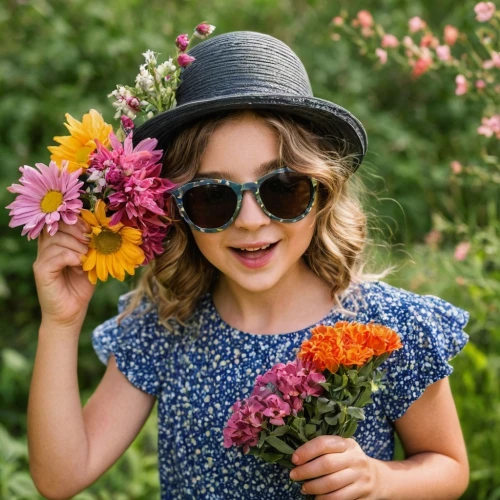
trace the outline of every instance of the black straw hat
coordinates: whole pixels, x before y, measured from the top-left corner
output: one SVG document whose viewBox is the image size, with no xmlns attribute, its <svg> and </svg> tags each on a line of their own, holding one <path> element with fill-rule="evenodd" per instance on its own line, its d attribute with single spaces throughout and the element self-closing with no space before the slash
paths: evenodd
<svg viewBox="0 0 500 500">
<path fill-rule="evenodd" d="M 344 108 L 332 102 L 314 97 L 306 70 L 297 55 L 283 42 L 269 35 L 250 31 L 235 31 L 208 38 L 191 49 L 188 53 L 196 59 L 192 64 L 181 70 L 181 81 L 176 93 L 176 107 L 154 116 L 134 131 L 133 140 L 134 144 L 149 137 L 158 139 L 158 148 L 166 150 L 176 130 L 190 122 L 215 112 L 244 109 L 265 109 L 290 114 L 322 134 L 345 141 L 348 153 L 354 154 L 353 169 L 357 169 L 367 150 L 367 135 L 360 121 Z"/>
</svg>

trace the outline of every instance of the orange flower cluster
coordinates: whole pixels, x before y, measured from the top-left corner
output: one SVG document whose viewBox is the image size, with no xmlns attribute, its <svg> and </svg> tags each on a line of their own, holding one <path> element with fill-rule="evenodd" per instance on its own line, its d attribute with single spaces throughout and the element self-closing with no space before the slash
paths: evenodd
<svg viewBox="0 0 500 500">
<path fill-rule="evenodd" d="M 394 351 L 402 347 L 398 334 L 389 328 L 384 326 L 372 323 L 364 324 L 353 322 L 340 321 L 333 326 L 320 325 L 312 329 L 312 337 L 302 343 L 298 356 L 303 361 L 312 363 L 316 369 L 322 371 L 327 370 L 334 374 L 341 365 L 346 366 L 356 365 L 361 367 L 373 357 Z"/>
</svg>

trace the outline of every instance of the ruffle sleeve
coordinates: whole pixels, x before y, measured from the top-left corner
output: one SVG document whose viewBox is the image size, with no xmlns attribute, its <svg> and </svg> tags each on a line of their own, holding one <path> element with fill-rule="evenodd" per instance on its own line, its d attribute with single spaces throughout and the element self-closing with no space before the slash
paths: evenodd
<svg viewBox="0 0 500 500">
<path fill-rule="evenodd" d="M 114 354 L 118 368 L 134 386 L 149 394 L 157 396 L 159 391 L 158 362 L 156 352 L 159 323 L 155 309 L 151 309 L 148 301 L 144 300 L 129 316 L 124 317 L 118 324 L 117 316 L 111 318 L 95 328 L 92 334 L 92 345 L 101 363 L 107 364 L 109 356 Z M 121 296 L 118 301 L 118 312 L 121 313 L 127 306 L 131 298 L 132 292 Z"/>
<path fill-rule="evenodd" d="M 463 349 L 469 338 L 463 330 L 469 319 L 469 313 L 440 298 L 429 295 L 423 296 L 407 292 L 400 302 L 402 307 L 397 315 L 393 328 L 399 333 L 403 346 L 400 350 L 393 352 L 383 365 L 387 370 L 383 383 L 381 398 L 385 413 L 391 422 L 402 417 L 411 404 L 419 398 L 428 386 L 450 375 L 454 368 L 448 363 Z"/>
</svg>

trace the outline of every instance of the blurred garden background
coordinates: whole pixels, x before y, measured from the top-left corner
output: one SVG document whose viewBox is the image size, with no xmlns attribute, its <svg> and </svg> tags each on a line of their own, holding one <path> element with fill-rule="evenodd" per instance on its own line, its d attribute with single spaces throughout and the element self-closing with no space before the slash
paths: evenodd
<svg viewBox="0 0 500 500">
<path fill-rule="evenodd" d="M 374 240 L 390 242 L 391 251 L 378 251 L 375 264 L 399 266 L 387 281 L 415 292 L 437 295 L 469 311 L 470 343 L 452 363 L 456 370 L 450 378 L 467 444 L 471 469 L 470 485 L 463 499 L 500 499 L 500 233 L 499 210 L 500 188 L 500 41 L 499 2 L 488 2 L 474 10 L 477 2 L 449 0 L 245 0 L 116 0 L 109 2 L 86 0 L 5 0 L 0 5 L 0 205 L 4 207 L 15 199 L 5 188 L 19 179 L 18 166 L 50 161 L 47 146 L 54 145 L 53 135 L 65 135 L 65 112 L 79 119 L 93 107 L 102 112 L 107 123 L 114 123 L 111 101 L 107 96 L 119 82 L 132 85 L 147 48 L 162 54 L 161 60 L 175 55 L 174 38 L 204 20 L 216 26 L 214 35 L 235 30 L 261 31 L 276 36 L 291 46 L 306 65 L 315 95 L 346 107 L 363 122 L 369 137 L 369 151 L 360 172 L 368 188 L 367 207 L 374 216 Z M 40 499 L 30 479 L 27 464 L 26 409 L 40 317 L 32 271 L 37 245 L 20 236 L 20 228 L 8 229 L 8 210 L 1 209 L 0 222 L 0 500 Z M 103 477 L 76 498 L 80 500 L 158 499 L 155 410 L 137 439 L 123 457 Z M 90 335 L 93 327 L 116 313 L 116 298 L 134 284 L 112 280 L 98 286 L 80 339 L 79 376 L 82 404 L 91 396 L 105 369 L 92 350 Z"/>
</svg>

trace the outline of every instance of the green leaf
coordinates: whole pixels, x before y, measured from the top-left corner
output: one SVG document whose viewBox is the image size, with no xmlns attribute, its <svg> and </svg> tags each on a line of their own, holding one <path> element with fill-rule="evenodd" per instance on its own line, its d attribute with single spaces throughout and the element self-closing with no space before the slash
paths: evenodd
<svg viewBox="0 0 500 500">
<path fill-rule="evenodd" d="M 365 414 L 363 409 L 361 408 L 351 406 L 347 408 L 347 414 L 353 417 L 358 420 L 364 420 L 365 418 Z"/>
<path fill-rule="evenodd" d="M 348 423 L 346 427 L 343 432 L 340 433 L 341 437 L 348 438 L 352 436 L 355 432 L 359 423 L 355 420 L 353 419 L 348 422 Z"/>
<path fill-rule="evenodd" d="M 263 453 L 258 457 L 269 463 L 274 463 L 282 459 L 283 459 L 284 455 L 283 454 L 269 453 Z"/>
<path fill-rule="evenodd" d="M 334 416 L 325 416 L 325 421 L 330 425 L 337 425 L 339 422 L 339 414 L 338 414 Z"/>
<path fill-rule="evenodd" d="M 285 434 L 289 431 L 290 427 L 287 425 L 277 427 L 274 431 L 272 431 L 270 435 L 273 436 L 281 436 Z"/>
<path fill-rule="evenodd" d="M 295 450 L 290 447 L 290 446 L 280 439 L 274 436 L 269 436 L 266 438 L 266 442 L 268 443 L 281 453 L 288 454 L 293 454 Z"/>
<path fill-rule="evenodd" d="M 307 424 L 306 423 L 305 430 L 306 437 L 310 438 L 312 434 L 313 434 L 316 432 L 317 428 L 317 426 L 311 423 Z"/>
</svg>

